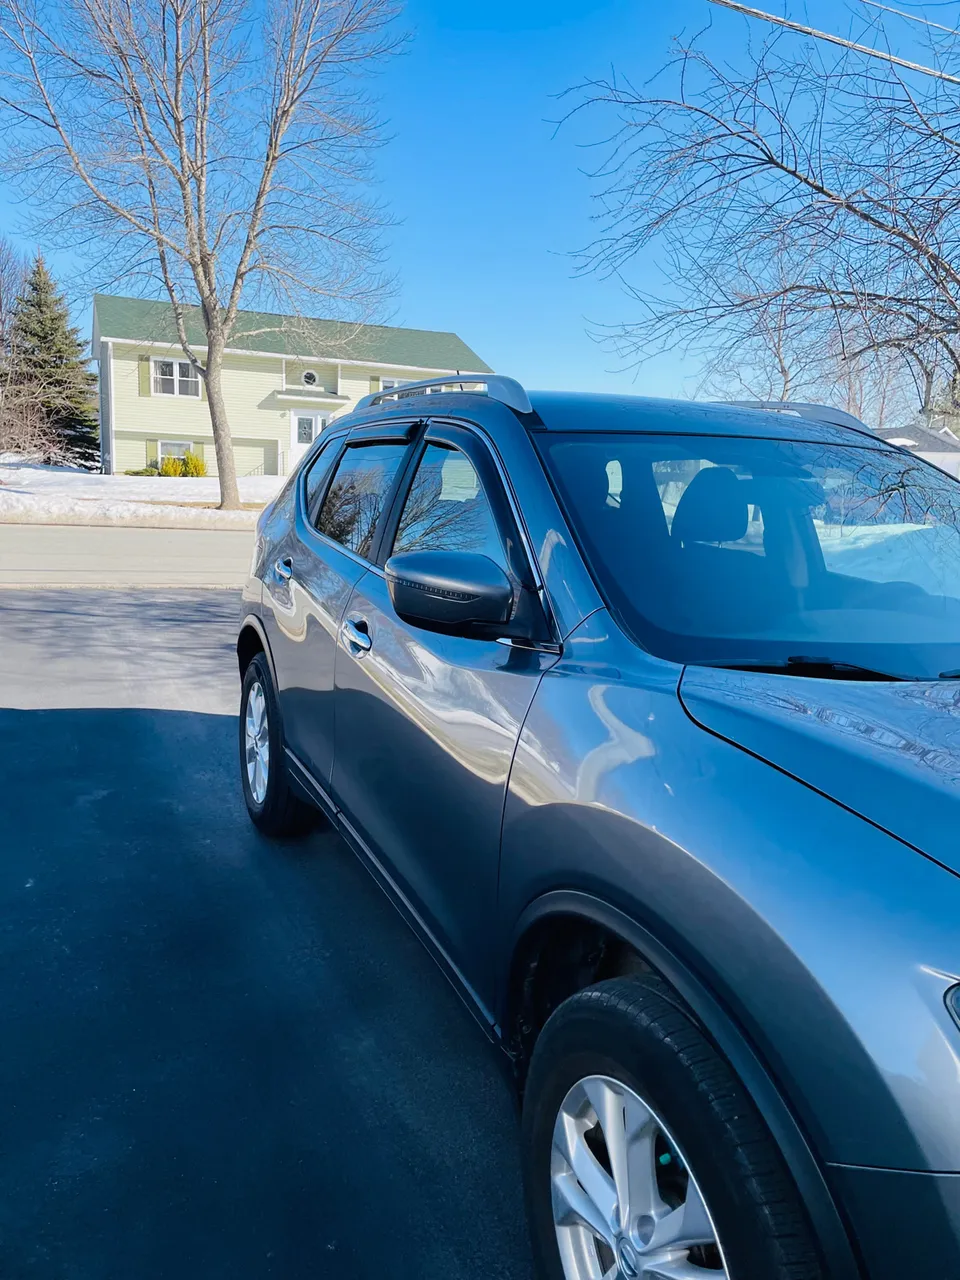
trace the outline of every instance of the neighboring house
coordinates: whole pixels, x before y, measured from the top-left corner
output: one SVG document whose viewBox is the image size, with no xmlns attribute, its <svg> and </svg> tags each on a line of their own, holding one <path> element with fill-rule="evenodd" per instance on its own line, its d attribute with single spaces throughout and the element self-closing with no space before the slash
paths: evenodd
<svg viewBox="0 0 960 1280">
<path fill-rule="evenodd" d="M 916 420 L 908 424 L 897 427 L 874 428 L 875 434 L 892 444 L 906 448 L 955 477 L 960 477 L 960 438 L 948 427 L 932 427 Z"/>
<path fill-rule="evenodd" d="M 362 396 L 388 387 L 444 374 L 481 374 L 493 371 L 454 334 L 383 326 L 361 325 L 242 311 L 224 359 L 223 388 L 239 475 L 289 473 L 328 420 L 351 409 Z M 209 475 L 216 475 L 216 458 L 204 386 L 179 346 L 171 306 L 167 303 L 97 294 L 94 298 L 92 352 L 99 365 L 102 470 L 109 473 L 138 469 L 190 450 L 204 458 Z M 205 351 L 199 308 L 190 308 L 187 317 L 187 336 L 202 359 Z"/>
</svg>

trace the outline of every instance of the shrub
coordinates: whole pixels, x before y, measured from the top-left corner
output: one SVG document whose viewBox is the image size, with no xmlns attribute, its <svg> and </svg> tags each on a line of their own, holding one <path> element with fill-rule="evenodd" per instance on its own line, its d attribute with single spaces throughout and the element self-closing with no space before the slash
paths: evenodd
<svg viewBox="0 0 960 1280">
<path fill-rule="evenodd" d="M 158 468 L 154 465 L 150 465 L 141 469 L 128 469 L 123 473 L 127 475 L 138 476 L 154 476 L 158 475 Z"/>
<path fill-rule="evenodd" d="M 184 475 L 184 469 L 183 460 L 179 458 L 170 456 L 164 456 L 161 461 L 159 470 L 159 474 L 164 477 L 180 477 Z"/>
<path fill-rule="evenodd" d="M 192 451 L 187 451 L 182 460 L 182 474 L 189 477 L 201 477 L 206 476 L 207 472 L 206 465 L 203 459 Z"/>
</svg>

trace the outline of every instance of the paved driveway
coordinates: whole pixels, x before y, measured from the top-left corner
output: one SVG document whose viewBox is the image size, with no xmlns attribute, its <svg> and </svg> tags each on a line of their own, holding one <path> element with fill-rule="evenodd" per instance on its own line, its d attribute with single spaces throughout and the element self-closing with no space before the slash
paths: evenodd
<svg viewBox="0 0 960 1280">
<path fill-rule="evenodd" d="M 289 845 L 266 842 L 248 826 L 234 779 L 237 683 L 232 663 L 234 593 L 0 592 L 3 788 L 0 792 L 0 1027 L 0 1274 L 7 1280 L 261 1280 L 529 1280 L 512 1102 L 491 1050 L 436 968 L 361 867 L 332 834 Z"/>
<path fill-rule="evenodd" d="M 87 584 L 114 587 L 242 586 L 250 563 L 254 534 L 250 531 L 0 524 L 0 586 L 70 586 Z"/>
</svg>

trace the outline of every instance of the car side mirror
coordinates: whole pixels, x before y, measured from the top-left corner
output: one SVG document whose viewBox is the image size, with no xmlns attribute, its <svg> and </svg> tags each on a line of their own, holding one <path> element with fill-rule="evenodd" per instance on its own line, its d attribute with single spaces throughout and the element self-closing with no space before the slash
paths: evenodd
<svg viewBox="0 0 960 1280">
<path fill-rule="evenodd" d="M 473 552 L 418 550 L 394 555 L 386 562 L 384 571 L 393 607 L 400 618 L 414 625 L 454 632 L 477 630 L 480 634 L 494 632 L 509 621 L 514 606 L 514 589 L 505 572 L 487 556 Z"/>
</svg>

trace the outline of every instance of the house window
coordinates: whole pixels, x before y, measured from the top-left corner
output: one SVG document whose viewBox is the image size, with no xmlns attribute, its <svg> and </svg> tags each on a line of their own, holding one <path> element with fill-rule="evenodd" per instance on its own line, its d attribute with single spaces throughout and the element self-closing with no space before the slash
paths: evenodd
<svg viewBox="0 0 960 1280">
<path fill-rule="evenodd" d="M 296 441 L 298 445 L 309 445 L 321 432 L 328 425 L 329 417 L 325 414 L 310 413 L 312 414 L 295 414 L 296 434 Z"/>
<path fill-rule="evenodd" d="M 191 362 L 160 359 L 153 359 L 153 393 L 157 395 L 178 395 L 198 398 L 200 394 L 200 381 L 198 372 Z"/>
<path fill-rule="evenodd" d="M 317 374 L 314 370 L 308 369 L 303 372 L 301 381 L 304 385 L 311 388 L 315 388 L 318 384 L 318 378 Z"/>
<path fill-rule="evenodd" d="M 160 465 L 165 457 L 183 459 L 187 452 L 193 452 L 193 442 L 167 441 L 162 440 L 158 442 L 158 461 Z"/>
<path fill-rule="evenodd" d="M 396 378 L 381 378 L 381 391 L 399 390 L 408 386 L 412 385 L 411 380 L 404 380 Z"/>
</svg>

